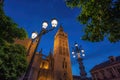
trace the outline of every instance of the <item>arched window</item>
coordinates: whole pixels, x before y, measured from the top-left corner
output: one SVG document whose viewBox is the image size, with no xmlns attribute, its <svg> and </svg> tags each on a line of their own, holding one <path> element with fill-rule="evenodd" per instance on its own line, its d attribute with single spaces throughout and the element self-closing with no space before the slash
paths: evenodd
<svg viewBox="0 0 120 80">
<path fill-rule="evenodd" d="M 112 68 L 108 68 L 107 70 L 109 73 L 111 77 L 111 78 L 115 78 L 115 76 L 113 72 Z"/>
<path fill-rule="evenodd" d="M 117 66 L 117 71 L 120 75 L 120 66 Z"/>
</svg>

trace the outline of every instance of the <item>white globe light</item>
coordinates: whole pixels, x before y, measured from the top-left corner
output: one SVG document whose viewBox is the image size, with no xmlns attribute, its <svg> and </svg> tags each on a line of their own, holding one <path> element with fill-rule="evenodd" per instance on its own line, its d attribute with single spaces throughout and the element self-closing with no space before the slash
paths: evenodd
<svg viewBox="0 0 120 80">
<path fill-rule="evenodd" d="M 32 34 L 31 38 L 34 39 L 37 37 L 38 33 L 36 32 L 32 32 Z"/>
<path fill-rule="evenodd" d="M 72 52 L 73 55 L 75 52 Z"/>
<path fill-rule="evenodd" d="M 84 50 L 81 50 L 82 53 L 84 53 Z"/>
<path fill-rule="evenodd" d="M 51 22 L 52 27 L 56 27 L 58 23 L 59 22 L 55 19 L 54 18 Z"/>
<path fill-rule="evenodd" d="M 74 58 L 77 56 L 73 55 L 73 59 Z"/>
<path fill-rule="evenodd" d="M 82 54 L 82 56 L 85 56 L 85 54 Z"/>
<path fill-rule="evenodd" d="M 77 42 L 76 44 L 75 42 L 75 46 L 78 46 Z"/>
<path fill-rule="evenodd" d="M 48 23 L 47 22 L 43 22 L 42 27 L 44 29 L 46 29 L 48 25 Z"/>
</svg>

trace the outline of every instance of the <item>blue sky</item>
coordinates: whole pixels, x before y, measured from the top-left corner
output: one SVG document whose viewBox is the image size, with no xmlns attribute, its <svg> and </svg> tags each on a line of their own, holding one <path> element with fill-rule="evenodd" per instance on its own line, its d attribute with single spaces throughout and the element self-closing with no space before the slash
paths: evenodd
<svg viewBox="0 0 120 80">
<path fill-rule="evenodd" d="M 64 29 L 65 32 L 68 33 L 69 45 L 70 51 L 71 53 L 71 47 L 73 47 L 75 41 L 83 47 L 85 51 L 86 56 L 84 58 L 84 64 L 89 77 L 90 75 L 90 73 L 89 72 L 91 68 L 97 64 L 106 60 L 108 60 L 108 56 L 112 56 L 110 55 L 116 56 L 120 55 L 120 42 L 115 43 L 111 43 L 105 39 L 105 40 L 101 42 L 93 43 L 86 41 L 84 41 L 80 39 L 84 32 L 83 33 L 84 26 L 78 22 L 76 18 L 79 13 L 80 13 L 80 9 L 76 8 L 74 8 L 72 9 L 67 7 L 64 0 L 5 0 L 4 8 L 6 15 L 10 16 L 19 26 L 25 28 L 30 38 L 32 32 L 35 31 L 39 32 L 41 30 L 42 22 L 44 21 L 48 21 L 49 23 L 49 29 L 51 26 L 50 22 L 52 18 L 57 18 L 58 22 L 58 27 L 53 31 L 43 36 L 40 42 L 40 44 L 38 50 L 41 48 L 43 49 L 43 53 L 47 55 L 48 55 L 49 51 L 53 48 L 54 36 L 57 31 L 59 26 L 62 25 Z M 73 75 L 79 75 L 79 70 L 77 62 L 73 64 L 72 65 L 72 71 Z M 75 61 L 73 60 L 75 59 L 71 58 L 72 61 Z"/>
</svg>

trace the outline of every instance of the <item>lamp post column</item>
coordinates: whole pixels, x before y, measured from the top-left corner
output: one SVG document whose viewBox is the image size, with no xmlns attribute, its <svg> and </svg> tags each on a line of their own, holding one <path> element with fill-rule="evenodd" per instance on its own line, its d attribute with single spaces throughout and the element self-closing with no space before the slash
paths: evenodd
<svg viewBox="0 0 120 80">
<path fill-rule="evenodd" d="M 31 77 L 30 73 L 31 75 L 31 70 L 34 59 L 36 51 L 37 51 L 37 48 L 39 44 L 40 40 L 42 36 L 42 32 L 40 32 L 39 36 L 34 40 L 38 40 L 38 42 L 34 51 L 31 59 L 29 64 L 25 75 L 23 80 L 30 80 L 30 75 Z"/>
<path fill-rule="evenodd" d="M 88 80 L 87 76 L 86 78 L 87 74 L 85 70 L 85 68 L 83 64 L 83 58 L 81 57 L 85 56 L 84 51 L 80 45 L 80 48 L 76 42 L 74 46 L 75 46 L 73 49 L 72 54 L 74 58 L 77 56 L 77 60 L 79 64 L 80 73 L 80 77 L 81 79 L 79 80 Z"/>
<path fill-rule="evenodd" d="M 86 75 L 88 74 L 85 72 L 85 68 L 82 61 L 83 59 L 82 58 L 78 58 L 79 67 L 80 71 L 81 79 L 83 80 L 87 80 L 86 77 L 87 79 Z"/>
<path fill-rule="evenodd" d="M 48 30 L 46 30 L 47 26 L 48 26 L 47 22 L 44 22 L 42 25 L 42 29 L 39 34 L 40 35 L 34 34 L 32 35 L 33 39 L 35 40 L 33 41 L 38 40 L 37 44 L 34 51 L 31 59 L 27 69 L 24 77 L 23 80 L 30 80 L 31 78 L 30 79 L 31 75 L 30 76 L 31 72 L 31 71 L 34 60 L 35 55 L 40 41 L 42 36 L 43 35 L 51 31 L 56 27 L 58 23 L 56 19 L 53 19 L 51 22 L 52 26 L 53 27 Z"/>
</svg>

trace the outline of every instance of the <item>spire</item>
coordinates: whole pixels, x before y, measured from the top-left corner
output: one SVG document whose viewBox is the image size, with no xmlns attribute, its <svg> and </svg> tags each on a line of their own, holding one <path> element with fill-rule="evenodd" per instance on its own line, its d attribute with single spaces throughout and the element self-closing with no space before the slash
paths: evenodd
<svg viewBox="0 0 120 80">
<path fill-rule="evenodd" d="M 63 31 L 63 28 L 61 24 L 58 31 Z"/>
<path fill-rule="evenodd" d="M 50 49 L 49 53 L 51 56 L 53 52 L 52 49 Z"/>
<path fill-rule="evenodd" d="M 49 54 L 48 58 L 52 58 L 53 54 L 51 53 L 53 53 L 51 48 Z"/>
</svg>

